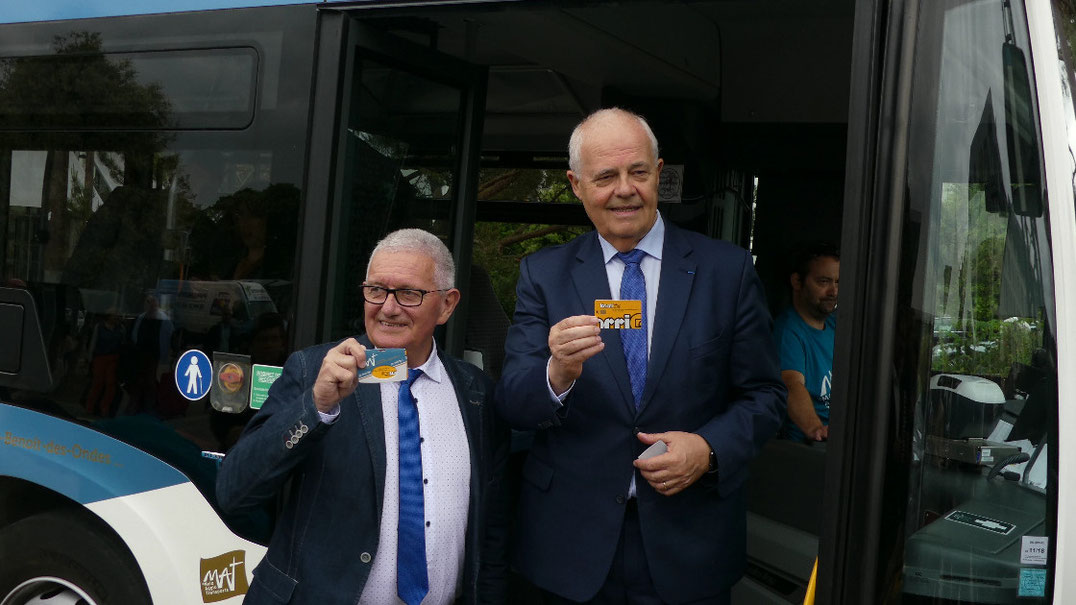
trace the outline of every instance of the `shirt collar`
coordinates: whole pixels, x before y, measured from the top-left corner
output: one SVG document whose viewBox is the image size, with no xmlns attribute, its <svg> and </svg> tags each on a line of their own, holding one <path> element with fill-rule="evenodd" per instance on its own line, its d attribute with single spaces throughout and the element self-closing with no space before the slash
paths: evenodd
<svg viewBox="0 0 1076 605">
<path fill-rule="evenodd" d="M 655 223 L 645 236 L 638 243 L 635 248 L 643 251 L 648 255 L 658 260 L 661 260 L 665 229 L 662 217 L 659 211 L 657 215 Z M 598 239 L 603 255 L 604 263 L 609 263 L 619 251 L 599 234 Z"/>
<path fill-rule="evenodd" d="M 444 377 L 444 372 L 443 365 L 440 361 L 438 356 L 436 340 L 434 340 L 431 348 L 431 352 L 426 362 L 417 368 L 421 370 L 425 376 L 437 383 L 441 383 Z"/>
</svg>

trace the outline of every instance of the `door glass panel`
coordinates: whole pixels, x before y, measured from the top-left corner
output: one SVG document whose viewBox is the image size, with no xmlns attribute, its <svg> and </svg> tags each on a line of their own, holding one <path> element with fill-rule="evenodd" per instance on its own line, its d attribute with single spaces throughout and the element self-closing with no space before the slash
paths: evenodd
<svg viewBox="0 0 1076 605">
<path fill-rule="evenodd" d="M 334 242 L 333 275 L 329 278 L 332 306 L 329 330 L 331 340 L 364 333 L 362 295 L 359 286 L 364 278 L 370 251 L 383 236 L 394 230 L 407 227 L 422 228 L 439 236 L 452 249 L 450 238 L 454 204 L 458 197 L 457 191 L 463 93 L 461 89 L 364 56 L 359 50 L 351 92 L 351 109 L 347 119 L 342 202 L 334 219 Z"/>
<path fill-rule="evenodd" d="M 1053 501 L 1055 469 L 1051 474 L 1051 435 L 1056 435 L 1057 381 L 1052 267 L 1035 95 L 1029 76 L 1027 29 L 1020 2 L 986 1 L 925 3 L 917 35 L 908 166 L 908 206 L 903 227 L 894 392 L 902 409 L 913 410 L 908 476 L 909 498 L 903 533 L 903 602 L 988 603 L 1046 602 L 1050 592 L 1054 525 Z"/>
</svg>

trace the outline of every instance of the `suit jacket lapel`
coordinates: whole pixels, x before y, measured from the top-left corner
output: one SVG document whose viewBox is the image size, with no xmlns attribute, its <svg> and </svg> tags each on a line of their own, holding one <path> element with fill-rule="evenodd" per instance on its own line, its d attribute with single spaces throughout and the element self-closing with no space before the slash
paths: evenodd
<svg viewBox="0 0 1076 605">
<path fill-rule="evenodd" d="M 601 248 L 597 240 L 598 236 L 596 231 L 590 234 L 580 247 L 577 256 L 578 265 L 570 272 L 583 309 L 583 314 L 593 315 L 594 299 L 610 299 L 609 281 Z M 631 413 L 635 413 L 633 398 L 622 345 L 618 330 L 605 330 L 600 334 L 606 348 L 596 356 L 604 359 L 620 390 L 622 398 Z"/>
<path fill-rule="evenodd" d="M 365 438 L 365 442 L 373 468 L 373 475 L 375 479 L 375 491 L 377 498 L 377 508 L 379 519 L 383 506 L 383 502 L 386 468 L 387 463 L 386 459 L 384 429 L 384 418 L 382 409 L 381 392 L 380 384 L 360 383 L 347 401 L 356 408 L 354 412 L 360 420 Z M 361 344 L 367 347 L 373 346 L 365 335 L 357 339 Z"/>
<path fill-rule="evenodd" d="M 686 313 L 697 265 L 693 258 L 693 250 L 676 227 L 666 222 L 666 230 L 663 248 L 659 287 L 652 340 L 648 362 L 647 380 L 640 407 L 640 411 L 647 405 L 663 375 Z M 695 304 L 704 304 L 702 300 Z"/>
</svg>

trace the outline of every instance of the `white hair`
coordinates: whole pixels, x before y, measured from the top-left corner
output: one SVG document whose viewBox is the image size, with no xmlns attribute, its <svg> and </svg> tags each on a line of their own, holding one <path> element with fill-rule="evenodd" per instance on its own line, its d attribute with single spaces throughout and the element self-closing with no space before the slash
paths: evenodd
<svg viewBox="0 0 1076 605">
<path fill-rule="evenodd" d="M 642 116 L 630 111 L 617 107 L 599 109 L 582 120 L 573 130 L 569 140 L 569 167 L 574 173 L 579 173 L 581 169 L 581 157 L 584 133 L 588 125 L 593 121 L 608 119 L 615 116 L 631 118 L 636 120 L 644 130 L 650 142 L 652 155 L 655 161 L 659 158 L 658 142 L 647 121 Z"/>
<path fill-rule="evenodd" d="M 434 279 L 437 289 L 448 289 L 454 287 L 455 277 L 455 265 L 451 253 L 445 244 L 435 235 L 424 230 L 412 228 L 398 230 L 390 233 L 379 241 L 371 253 L 367 268 L 368 276 L 373 258 L 380 252 L 400 252 L 404 251 L 417 252 L 429 256 L 434 262 Z"/>
</svg>

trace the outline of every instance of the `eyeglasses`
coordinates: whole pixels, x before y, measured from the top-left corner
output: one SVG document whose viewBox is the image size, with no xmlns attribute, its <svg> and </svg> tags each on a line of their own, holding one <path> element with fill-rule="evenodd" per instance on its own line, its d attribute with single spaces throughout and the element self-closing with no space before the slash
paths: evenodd
<svg viewBox="0 0 1076 605">
<path fill-rule="evenodd" d="M 405 307 L 416 307 L 421 305 L 425 295 L 435 292 L 443 292 L 450 289 L 427 290 L 404 288 L 394 289 L 371 285 L 362 285 L 363 296 L 365 301 L 370 303 L 379 305 L 386 302 L 389 294 L 393 294 L 398 304 Z"/>
</svg>

